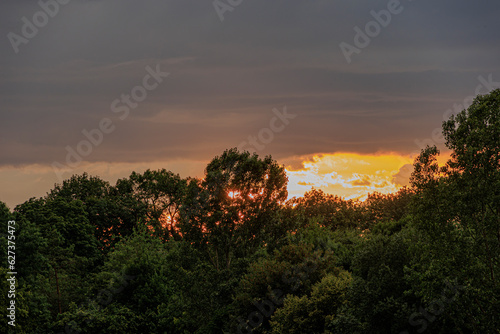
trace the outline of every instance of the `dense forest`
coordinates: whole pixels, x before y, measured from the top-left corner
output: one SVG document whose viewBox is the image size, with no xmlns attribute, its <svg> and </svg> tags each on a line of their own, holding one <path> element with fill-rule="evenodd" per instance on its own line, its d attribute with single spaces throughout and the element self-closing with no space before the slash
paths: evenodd
<svg viewBox="0 0 500 334">
<path fill-rule="evenodd" d="M 229 149 L 208 163 L 203 178 L 183 178 L 167 170 L 149 170 L 118 180 L 114 186 L 96 176 L 76 175 L 55 186 L 42 198 L 32 198 L 10 210 L 0 201 L 2 276 L 2 333 L 267 333 L 346 333 L 500 333 L 500 89 L 477 97 L 472 105 L 443 123 L 443 135 L 452 158 L 442 167 L 437 164 L 438 148 L 427 146 L 415 160 L 410 186 L 390 195 L 371 194 L 365 202 L 348 200 L 313 189 L 302 197 L 287 200 L 287 178 L 284 167 L 271 158 Z M 8 325 L 9 281 L 7 257 L 8 238 L 15 235 L 16 304 L 15 327 Z M 8 222 L 14 220 L 16 233 L 8 233 Z"/>
</svg>

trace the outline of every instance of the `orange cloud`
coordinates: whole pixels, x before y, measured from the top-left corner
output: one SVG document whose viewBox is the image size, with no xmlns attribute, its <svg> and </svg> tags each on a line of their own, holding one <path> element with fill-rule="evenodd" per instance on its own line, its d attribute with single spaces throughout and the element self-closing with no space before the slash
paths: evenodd
<svg viewBox="0 0 500 334">
<path fill-rule="evenodd" d="M 386 194 L 398 191 L 403 185 L 408 185 L 409 177 L 411 173 L 412 160 L 410 157 L 393 153 L 365 155 L 353 153 L 337 153 L 316 155 L 311 158 L 299 157 L 302 163 L 302 168 L 296 169 L 287 167 L 289 197 L 300 196 L 314 187 L 329 193 L 341 196 L 347 199 L 357 199 L 364 200 L 369 193 L 378 192 Z"/>
<path fill-rule="evenodd" d="M 286 169 L 289 180 L 288 186 L 289 198 L 302 195 L 313 188 L 321 189 L 325 192 L 343 197 L 347 199 L 354 199 L 365 200 L 369 193 L 377 192 L 385 194 L 396 192 L 401 188 L 408 185 L 413 168 L 414 157 L 396 153 L 374 154 L 340 153 L 320 154 L 312 156 L 296 157 L 287 161 L 288 165 Z M 450 152 L 442 152 L 438 158 L 439 165 L 443 165 L 450 157 Z M 298 165 L 303 167 L 293 167 Z"/>
</svg>

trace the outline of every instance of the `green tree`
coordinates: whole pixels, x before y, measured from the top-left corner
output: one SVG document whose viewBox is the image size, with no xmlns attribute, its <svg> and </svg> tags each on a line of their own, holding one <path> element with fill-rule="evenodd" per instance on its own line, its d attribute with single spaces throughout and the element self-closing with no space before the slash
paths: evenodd
<svg viewBox="0 0 500 334">
<path fill-rule="evenodd" d="M 118 181 L 116 187 L 112 187 L 109 183 L 97 177 L 84 173 L 81 175 L 73 175 L 70 179 L 64 180 L 62 184 L 55 185 L 54 189 L 50 191 L 46 198 L 49 201 L 61 200 L 70 203 L 74 201 L 79 201 L 82 203 L 88 222 L 95 227 L 93 233 L 100 243 L 99 247 L 103 254 L 109 251 L 119 239 L 121 237 L 131 234 L 135 225 L 138 221 L 146 216 L 146 209 L 135 197 L 130 194 L 133 192 L 131 185 Z"/>
<path fill-rule="evenodd" d="M 312 286 L 329 273 L 338 274 L 341 270 L 335 266 L 335 259 L 329 241 L 325 242 L 324 247 L 315 247 L 312 241 L 313 236 L 304 238 L 291 238 L 288 244 L 276 250 L 270 255 L 263 254 L 250 265 L 247 272 L 241 279 L 233 303 L 234 315 L 231 321 L 234 330 L 245 333 L 252 329 L 254 333 L 262 333 L 269 328 L 269 320 L 274 311 L 282 306 L 283 299 L 293 295 L 300 297 L 310 293 Z"/>
<path fill-rule="evenodd" d="M 141 174 L 134 172 L 130 175 L 129 180 L 134 196 L 144 205 L 149 223 L 159 231 L 166 230 L 164 234 L 167 238 L 171 237 L 179 241 L 181 237 L 176 225 L 179 220 L 180 209 L 186 192 L 187 184 L 187 180 L 183 179 L 177 174 L 162 169 L 155 171 L 148 170 Z"/>
<path fill-rule="evenodd" d="M 444 167 L 438 168 L 436 158 L 439 152 L 434 146 L 426 148 L 415 162 L 415 171 L 412 176 L 412 183 L 417 192 L 414 208 L 416 226 L 426 233 L 430 241 L 434 244 L 433 251 L 426 261 L 422 261 L 413 273 L 416 282 L 421 281 L 421 293 L 426 300 L 436 299 L 439 290 L 431 280 L 440 284 L 443 280 L 456 281 L 467 288 L 453 305 L 456 314 L 465 315 L 468 320 L 450 319 L 456 327 L 466 328 L 476 333 L 487 332 L 500 327 L 496 312 L 500 307 L 500 291 L 498 281 L 500 271 L 500 90 L 495 90 L 489 94 L 476 97 L 471 106 L 443 123 L 443 132 L 447 147 L 452 151 L 451 158 Z M 422 276 L 422 271 L 427 271 L 427 275 Z"/>
<path fill-rule="evenodd" d="M 305 193 L 303 197 L 295 198 L 291 199 L 286 205 L 293 207 L 294 219 L 302 220 L 301 225 L 306 225 L 310 219 L 319 219 L 322 225 L 334 230 L 345 228 L 352 228 L 358 226 L 361 217 L 356 209 L 355 202 L 350 200 L 343 200 L 341 197 L 324 193 L 322 190 L 313 188 L 311 191 Z"/>
<path fill-rule="evenodd" d="M 283 167 L 278 165 L 270 156 L 260 159 L 257 155 L 246 152 L 241 153 L 234 149 L 226 151 L 220 156 L 213 159 L 206 168 L 205 177 L 201 182 L 193 181 L 189 183 L 187 205 L 182 216 L 181 229 L 189 240 L 200 243 L 215 269 L 229 268 L 234 258 L 243 257 L 249 254 L 265 243 L 268 236 L 273 234 L 274 228 L 279 222 L 275 214 L 287 197 L 286 185 L 288 180 Z M 197 231 L 192 230 L 195 226 Z"/>
<path fill-rule="evenodd" d="M 410 245 L 418 239 L 413 230 L 406 228 L 398 232 L 389 235 L 374 233 L 369 233 L 364 237 L 364 241 L 359 244 L 353 258 L 352 265 L 353 282 L 348 294 L 349 303 L 342 311 L 345 317 L 337 320 L 331 325 L 334 332 L 345 325 L 344 321 L 356 319 L 360 322 L 356 326 L 363 333 L 400 333 L 408 324 L 408 319 L 414 306 L 419 304 L 420 300 L 411 293 L 412 287 L 406 279 L 405 274 L 406 267 L 411 265 L 414 256 L 410 251 Z"/>
<path fill-rule="evenodd" d="M 29 315 L 33 317 L 28 322 L 35 325 L 42 319 L 53 319 L 68 309 L 70 302 L 79 301 L 83 299 L 89 285 L 89 277 L 99 264 L 102 258 L 94 232 L 94 228 L 88 221 L 83 203 L 79 200 L 67 201 L 60 197 L 53 199 L 32 199 L 16 207 L 15 213 L 19 236 L 18 241 L 20 257 L 18 261 L 20 282 L 27 287 L 31 295 L 27 297 Z M 44 326 L 39 327 L 50 328 L 49 322 L 45 321 Z"/>
<path fill-rule="evenodd" d="M 337 313 L 341 306 L 347 302 L 346 293 L 351 282 L 351 276 L 347 271 L 343 271 L 337 274 L 328 274 L 312 287 L 311 294 L 300 297 L 293 295 L 286 298 L 283 307 L 276 311 L 271 320 L 271 329 L 270 333 L 275 334 L 287 333 L 294 334 L 308 333 L 315 334 L 327 333 L 328 324 L 336 317 Z"/>
<path fill-rule="evenodd" d="M 57 329 L 60 330 L 69 324 L 69 328 L 85 333 L 163 333 L 219 333 L 228 316 L 227 309 L 231 301 L 231 295 L 237 280 L 231 272 L 225 271 L 220 272 L 204 261 L 198 250 L 188 243 L 181 241 L 169 240 L 165 242 L 156 236 L 145 226 L 140 226 L 133 234 L 121 240 L 110 254 L 102 269 L 93 279 L 88 301 L 82 304 L 75 304 L 57 320 Z"/>
<path fill-rule="evenodd" d="M 369 194 L 367 200 L 358 205 L 358 210 L 361 211 L 361 226 L 364 228 L 373 228 L 378 222 L 398 222 L 410 212 L 410 204 L 414 194 L 413 190 L 406 187 L 403 187 L 395 193 L 389 194 L 385 194 L 375 193 Z"/>
</svg>

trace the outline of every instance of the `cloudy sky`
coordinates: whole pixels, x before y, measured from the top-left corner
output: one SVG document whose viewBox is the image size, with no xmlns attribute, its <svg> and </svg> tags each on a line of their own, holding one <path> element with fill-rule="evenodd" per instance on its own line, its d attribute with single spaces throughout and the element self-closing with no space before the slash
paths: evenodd
<svg viewBox="0 0 500 334">
<path fill-rule="evenodd" d="M 289 170 L 291 193 L 298 195 L 313 185 L 352 199 L 368 191 L 393 191 L 406 182 L 412 157 L 422 145 L 435 143 L 443 147 L 438 131 L 444 118 L 466 106 L 477 93 L 484 94 L 500 85 L 500 3 L 496 1 L 445 0 L 441 1 L 410 0 L 352 1 L 301 0 L 275 1 L 253 0 L 182 1 L 164 0 L 53 0 L 32 1 L 2 0 L 0 6 L 0 199 L 12 207 L 32 197 L 43 196 L 55 183 L 85 170 L 112 182 L 134 170 L 165 168 L 186 176 L 201 176 L 208 161 L 228 148 L 240 146 L 263 155 L 270 154 Z"/>
</svg>

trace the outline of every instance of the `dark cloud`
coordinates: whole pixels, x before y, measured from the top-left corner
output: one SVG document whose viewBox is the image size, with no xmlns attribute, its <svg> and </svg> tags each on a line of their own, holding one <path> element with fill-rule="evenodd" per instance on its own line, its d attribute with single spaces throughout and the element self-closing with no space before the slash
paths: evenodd
<svg viewBox="0 0 500 334">
<path fill-rule="evenodd" d="M 371 184 L 371 182 L 367 179 L 366 178 L 362 180 L 356 180 L 348 183 L 351 184 L 354 186 L 370 186 Z M 385 186 L 385 184 L 381 186 Z"/>
<path fill-rule="evenodd" d="M 299 115 L 260 152 L 282 158 L 319 152 L 361 152 L 395 151 L 407 153 L 416 150 L 415 139 L 430 137 L 433 129 L 440 126 L 444 112 L 473 93 L 478 83 L 477 76 L 491 74 L 500 82 L 499 4 L 492 2 L 477 4 L 465 0 L 434 3 L 422 1 L 402 1 L 403 10 L 348 65 L 339 47 L 340 42 L 353 43 L 355 25 L 361 27 L 374 18 L 369 13 L 387 8 L 387 1 L 244 1 L 220 21 L 211 1 L 137 1 L 127 0 L 81 1 L 75 0 L 59 8 L 59 13 L 15 54 L 7 37 L 1 40 L 0 73 L 1 165 L 46 164 L 65 160 L 65 146 L 75 147 L 83 139 L 82 130 L 96 128 L 102 118 L 110 118 L 117 127 L 85 160 L 93 162 L 134 162 L 164 159 L 208 159 L 226 148 L 233 147 L 268 126 L 273 114 L 271 110 L 286 105 L 290 112 Z M 172 74 L 122 121 L 110 109 L 111 102 L 141 83 L 147 66 L 157 66 Z M 10 32 L 20 34 L 23 16 L 31 19 L 40 8 L 36 1 L 4 1 L 0 6 L 0 35 L 5 36 Z"/>
<path fill-rule="evenodd" d="M 392 182 L 397 185 L 404 186 L 408 186 L 411 174 L 413 171 L 413 166 L 410 164 L 406 164 L 402 166 L 398 172 L 398 173 L 394 174 L 393 177 Z"/>
</svg>

